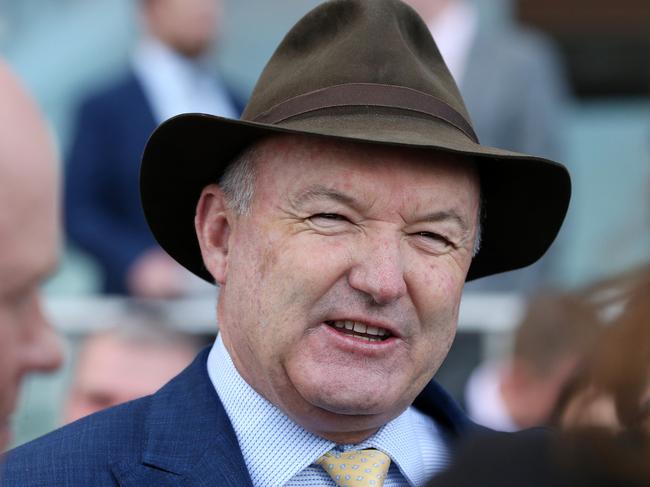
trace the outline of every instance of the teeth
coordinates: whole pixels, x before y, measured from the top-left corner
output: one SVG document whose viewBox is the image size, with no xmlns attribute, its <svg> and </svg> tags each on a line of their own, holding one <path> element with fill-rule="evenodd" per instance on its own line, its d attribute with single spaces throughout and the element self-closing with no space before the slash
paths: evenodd
<svg viewBox="0 0 650 487">
<path fill-rule="evenodd" d="M 373 337 L 357 337 L 370 341 L 382 341 L 382 338 L 388 336 L 389 332 L 384 329 L 372 326 L 368 326 L 362 323 L 349 320 L 342 320 L 338 321 L 328 322 L 337 329 L 345 329 L 357 333 L 370 335 Z"/>
<path fill-rule="evenodd" d="M 356 338 L 362 339 L 369 342 L 381 342 L 381 340 L 382 339 L 376 338 L 362 336 Z"/>
</svg>

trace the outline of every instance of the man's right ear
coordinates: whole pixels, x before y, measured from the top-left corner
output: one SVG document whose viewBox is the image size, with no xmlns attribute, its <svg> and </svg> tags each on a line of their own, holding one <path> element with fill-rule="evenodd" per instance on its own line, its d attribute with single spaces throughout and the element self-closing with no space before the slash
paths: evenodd
<svg viewBox="0 0 650 487">
<path fill-rule="evenodd" d="M 204 187 L 199 200 L 195 216 L 195 228 L 201 251 L 204 264 L 218 284 L 225 284 L 228 266 L 228 255 L 232 213 L 229 211 L 224 193 L 216 183 Z"/>
</svg>

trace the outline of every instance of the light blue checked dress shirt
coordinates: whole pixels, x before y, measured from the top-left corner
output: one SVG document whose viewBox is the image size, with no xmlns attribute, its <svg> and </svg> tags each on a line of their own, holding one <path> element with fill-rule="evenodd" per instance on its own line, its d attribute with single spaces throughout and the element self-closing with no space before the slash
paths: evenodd
<svg viewBox="0 0 650 487">
<path fill-rule="evenodd" d="M 210 378 L 222 402 L 235 431 L 248 471 L 255 487 L 312 487 L 335 486 L 333 481 L 321 466 L 314 464 L 319 457 L 330 450 L 345 451 L 356 449 L 375 448 L 389 455 L 393 460 L 383 487 L 411 486 L 415 487 L 424 485 L 434 474 L 446 466 L 449 460 L 449 450 L 442 431 L 432 419 L 411 407 L 399 416 L 385 425 L 363 443 L 356 445 L 339 445 L 310 433 L 287 417 L 284 413 L 253 390 L 238 373 L 219 335 L 208 357 L 207 365 Z"/>
</svg>

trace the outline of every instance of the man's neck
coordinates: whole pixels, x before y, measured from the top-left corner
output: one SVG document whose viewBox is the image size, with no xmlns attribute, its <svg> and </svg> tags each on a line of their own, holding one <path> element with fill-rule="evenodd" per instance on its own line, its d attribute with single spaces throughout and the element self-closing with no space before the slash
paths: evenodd
<svg viewBox="0 0 650 487">
<path fill-rule="evenodd" d="M 314 433 L 321 437 L 340 445 L 353 445 L 361 443 L 366 440 L 378 431 L 378 429 L 372 429 L 372 430 L 353 432 L 321 432 L 315 431 Z"/>
</svg>

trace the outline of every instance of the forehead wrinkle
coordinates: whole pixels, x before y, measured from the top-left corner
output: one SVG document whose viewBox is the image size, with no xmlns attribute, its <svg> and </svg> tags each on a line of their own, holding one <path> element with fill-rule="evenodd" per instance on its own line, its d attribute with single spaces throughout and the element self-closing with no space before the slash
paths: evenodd
<svg viewBox="0 0 650 487">
<path fill-rule="evenodd" d="M 319 184 L 314 184 L 302 191 L 294 198 L 290 198 L 291 205 L 298 208 L 311 201 L 320 200 L 333 200 L 351 208 L 360 209 L 364 207 L 359 200 L 350 195 L 346 194 L 340 190 Z"/>
<path fill-rule="evenodd" d="M 461 229 L 466 234 L 469 230 L 469 226 L 463 217 L 459 215 L 455 209 L 450 209 L 448 210 L 443 210 L 430 213 L 421 216 L 416 218 L 417 221 L 422 222 L 428 222 L 435 223 L 445 221 L 451 221 L 456 223 Z"/>
</svg>

